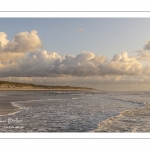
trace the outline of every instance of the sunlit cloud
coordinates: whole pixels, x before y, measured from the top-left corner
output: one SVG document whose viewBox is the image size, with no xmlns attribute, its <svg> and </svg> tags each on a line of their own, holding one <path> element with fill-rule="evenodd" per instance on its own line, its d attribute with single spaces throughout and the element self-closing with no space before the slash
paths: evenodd
<svg viewBox="0 0 150 150">
<path fill-rule="evenodd" d="M 23 76 L 38 77 L 67 76 L 76 76 L 80 77 L 85 76 L 83 77 L 90 76 L 95 76 L 116 75 L 137 75 L 141 73 L 142 71 L 142 63 L 138 62 L 136 58 L 129 56 L 128 56 L 127 52 L 123 52 L 120 54 L 115 54 L 112 60 L 110 61 L 109 62 L 105 56 L 98 56 L 91 52 L 86 52 L 84 51 L 76 56 L 64 55 L 59 55 L 58 53 L 54 52 L 49 52 L 45 50 L 36 50 L 36 51 L 29 54 L 24 57 L 19 61 L 16 61 L 16 65 L 9 68 L 7 66 L 7 73 L 6 71 L 6 66 L 4 70 L 0 68 L 1 74 L 1 75 L 6 76 L 15 76 L 17 75 L 19 77 Z"/>
<path fill-rule="evenodd" d="M 22 53 L 27 52 L 31 52 L 37 49 L 42 47 L 42 43 L 40 39 L 37 34 L 37 31 L 33 30 L 29 33 L 30 32 L 21 32 L 15 35 L 13 40 L 11 41 L 10 41 L 6 39 L 7 35 L 3 32 L 0 32 L 0 51 L 3 52 L 17 52 L 19 53 L 24 52 Z"/>
</svg>

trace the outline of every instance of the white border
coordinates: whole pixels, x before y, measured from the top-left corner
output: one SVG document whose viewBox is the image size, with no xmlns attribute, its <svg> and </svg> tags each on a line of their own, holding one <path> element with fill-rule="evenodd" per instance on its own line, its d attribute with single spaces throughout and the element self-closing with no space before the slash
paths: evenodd
<svg viewBox="0 0 150 150">
<path fill-rule="evenodd" d="M 150 16 L 150 12 L 0 12 L 0 18 L 149 18 Z"/>
<path fill-rule="evenodd" d="M 21 1 L 15 0 L 4 0 L 0 2 L 1 7 L 1 11 L 145 11 L 145 10 L 149 11 L 149 5 L 150 1 L 148 0 L 144 0 L 140 1 L 140 0 L 137 1 L 133 0 L 29 0 L 31 1 L 25 0 L 19 0 Z"/>
<path fill-rule="evenodd" d="M 150 139 L 150 134 L 148 133 L 106 133 L 88 133 L 90 132 L 85 133 L 79 132 L 81 133 L 74 133 L 72 132 L 68 133 L 62 132 L 64 133 L 50 132 L 48 133 L 0 133 L 0 139 L 5 139 L 5 138 L 9 139 L 13 138 L 18 139 L 24 138 L 23 139 L 54 139 L 142 139 L 142 138 L 146 139 Z"/>
</svg>

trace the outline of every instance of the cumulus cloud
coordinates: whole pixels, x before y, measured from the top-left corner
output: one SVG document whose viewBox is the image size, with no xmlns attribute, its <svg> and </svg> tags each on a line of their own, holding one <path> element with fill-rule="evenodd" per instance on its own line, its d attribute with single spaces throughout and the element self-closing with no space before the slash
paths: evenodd
<svg viewBox="0 0 150 150">
<path fill-rule="evenodd" d="M 150 52 L 147 50 L 150 50 L 150 40 L 147 40 L 144 46 L 143 45 L 143 50 L 138 50 L 136 51 L 138 55 L 138 58 L 137 59 L 141 61 L 150 61 Z"/>
<path fill-rule="evenodd" d="M 150 50 L 150 40 L 147 40 L 145 45 L 144 46 L 144 50 Z"/>
<path fill-rule="evenodd" d="M 13 40 L 11 41 L 10 42 L 7 38 L 7 36 L 4 32 L 0 32 L 0 62 L 8 62 L 15 61 L 24 57 L 27 52 L 32 52 L 39 48 L 41 48 L 42 44 L 41 40 L 40 39 L 37 34 L 37 31 L 33 30 L 30 32 L 21 32 L 15 35 Z"/>
<path fill-rule="evenodd" d="M 137 75 L 141 73 L 142 69 L 142 64 L 139 62 L 138 61 L 135 57 L 130 56 L 129 57 L 127 52 L 123 52 L 120 54 L 115 54 L 112 60 L 112 61 L 109 62 L 107 66 L 108 66 L 110 73 L 111 74 L 126 75 Z"/>
<path fill-rule="evenodd" d="M 23 53 L 19 53 L 13 52 L 15 53 L 9 52 L 2 52 L 0 55 L 0 62 L 6 62 L 4 63 L 9 62 L 16 60 L 18 60 L 24 57 L 25 55 Z"/>
<path fill-rule="evenodd" d="M 8 43 L 7 37 L 6 39 L 7 35 L 3 32 L 0 32 L 0 51 L 2 48 L 3 47 Z"/>
<path fill-rule="evenodd" d="M 56 85 L 69 85 L 90 87 L 102 89 L 114 89 L 114 86 L 120 90 L 120 87 L 125 87 L 125 89 L 129 89 L 129 84 L 132 89 L 136 89 L 138 84 L 142 84 L 145 85 L 145 90 L 147 87 L 150 83 L 150 64 L 144 67 L 140 61 L 150 61 L 150 52 L 146 51 L 150 49 L 150 40 L 144 46 L 144 50 L 138 51 L 138 57 L 130 56 L 127 52 L 123 52 L 119 54 L 114 54 L 111 60 L 108 60 L 106 56 L 96 55 L 91 52 L 83 52 L 75 56 L 67 55 L 61 55 L 56 52 L 50 52 L 46 50 L 41 50 L 42 44 L 41 40 L 39 37 L 37 31 L 34 30 L 30 32 L 20 32 L 14 36 L 13 40 L 9 41 L 7 38 L 7 34 L 3 32 L 0 32 L 0 76 L 1 80 L 6 80 L 11 81 L 33 83 L 39 84 Z"/>
<path fill-rule="evenodd" d="M 25 73 L 30 74 L 31 72 L 35 72 L 35 77 L 36 75 L 41 76 L 58 76 L 62 75 L 79 76 L 79 77 L 84 76 L 92 76 L 101 75 L 99 76 L 108 75 L 136 75 L 140 73 L 142 69 L 142 64 L 139 63 L 135 58 L 131 57 L 125 52 L 124 52 L 119 55 L 116 54 L 111 61 L 108 61 L 105 56 L 97 56 L 91 52 L 83 52 L 75 57 L 68 55 L 66 55 L 62 56 L 56 53 L 52 53 L 45 51 L 39 51 L 31 54 L 27 57 L 22 62 L 21 68 L 26 68 L 28 71 Z"/>
<path fill-rule="evenodd" d="M 120 54 L 115 54 L 112 60 L 110 61 L 109 62 L 105 56 L 98 56 L 91 52 L 83 52 L 77 55 L 78 56 L 62 55 L 57 54 L 59 53 L 53 52 L 48 52 L 45 50 L 35 50 L 37 51 L 31 53 L 19 61 L 14 64 L 16 65 L 5 67 L 5 71 L 4 69 L 0 69 L 1 73 L 1 75 L 6 76 L 17 76 L 22 77 L 20 76 L 41 77 L 50 77 L 71 76 L 75 76 L 79 77 L 94 76 L 116 75 L 137 75 L 141 73 L 142 69 L 142 64 L 137 61 L 135 57 L 128 56 L 127 52 L 123 52 Z"/>
<path fill-rule="evenodd" d="M 67 55 L 61 55 L 55 52 L 49 52 L 45 50 L 41 50 L 42 43 L 37 33 L 38 32 L 34 30 L 30 32 L 21 32 L 15 35 L 12 41 L 7 40 L 7 36 L 4 32 L 0 32 L 0 73 L 1 71 L 0 77 L 10 77 L 8 76 L 17 77 L 67 77 L 71 76 L 78 77 L 111 76 L 119 76 L 114 80 L 119 81 L 121 76 L 128 75 L 132 76 L 141 74 L 143 70 L 142 64 L 135 57 L 129 56 L 127 52 L 123 52 L 120 54 L 115 54 L 110 62 L 106 56 L 96 55 L 91 52 L 87 52 L 83 51 L 83 52 L 75 56 Z"/>
<path fill-rule="evenodd" d="M 2 45 L 4 46 L 0 49 L 4 51 L 15 52 L 31 52 L 39 48 L 41 48 L 42 44 L 41 40 L 40 39 L 37 34 L 37 31 L 33 30 L 29 33 L 30 32 L 21 32 L 15 35 L 13 40 L 8 42 L 4 45 Z"/>
<path fill-rule="evenodd" d="M 136 59 L 143 61 L 150 61 L 150 52 L 143 50 L 139 50 L 137 51 L 138 55 L 138 58 Z"/>
<path fill-rule="evenodd" d="M 145 45 L 143 46 L 143 50 L 138 50 L 136 51 L 138 56 L 137 59 L 137 60 L 142 61 L 150 61 L 150 52 L 147 50 L 150 50 L 150 40 L 147 40 Z"/>
</svg>

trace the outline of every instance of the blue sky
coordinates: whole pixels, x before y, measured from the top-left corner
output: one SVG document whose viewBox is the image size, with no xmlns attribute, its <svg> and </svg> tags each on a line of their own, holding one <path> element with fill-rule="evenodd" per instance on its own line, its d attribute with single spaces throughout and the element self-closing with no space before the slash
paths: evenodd
<svg viewBox="0 0 150 150">
<path fill-rule="evenodd" d="M 45 49 L 48 51 L 53 51 L 58 52 L 61 54 L 70 54 L 75 55 L 83 51 L 89 51 L 94 53 L 98 55 L 106 55 L 110 60 L 115 53 L 119 53 L 123 51 L 132 52 L 136 50 L 142 49 L 144 44 L 146 40 L 150 39 L 150 32 L 149 28 L 150 24 L 150 19 L 130 18 L 100 18 L 21 18 L 0 18 L 0 31 L 6 33 L 9 40 L 13 39 L 14 35 L 22 31 L 26 31 L 30 32 L 32 30 L 37 30 L 39 36 L 42 41 L 43 45 L 43 49 Z"/>
</svg>

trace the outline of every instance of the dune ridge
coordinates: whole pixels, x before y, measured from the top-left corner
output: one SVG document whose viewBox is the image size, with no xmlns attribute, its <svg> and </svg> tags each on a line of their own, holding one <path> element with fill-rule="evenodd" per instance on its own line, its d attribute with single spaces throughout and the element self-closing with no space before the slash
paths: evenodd
<svg viewBox="0 0 150 150">
<path fill-rule="evenodd" d="M 82 87 L 65 86 L 53 86 L 43 85 L 39 85 L 28 83 L 11 82 L 8 81 L 0 81 L 0 90 L 96 90 L 92 88 Z"/>
</svg>

